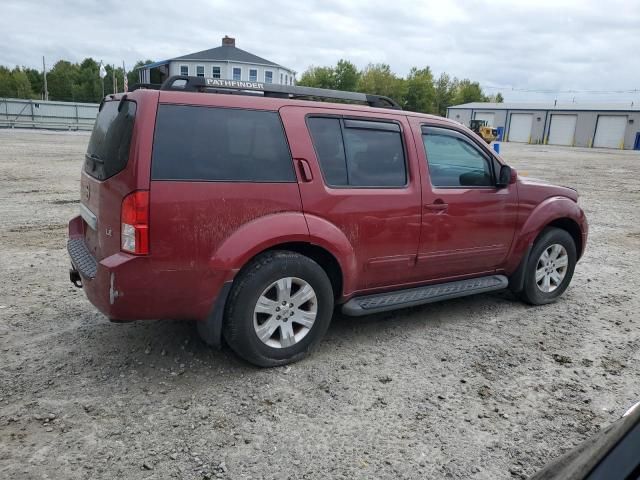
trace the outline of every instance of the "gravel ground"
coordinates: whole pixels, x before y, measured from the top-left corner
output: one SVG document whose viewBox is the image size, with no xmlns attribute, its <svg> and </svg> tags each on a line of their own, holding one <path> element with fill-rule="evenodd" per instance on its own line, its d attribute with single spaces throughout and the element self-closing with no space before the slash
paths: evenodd
<svg viewBox="0 0 640 480">
<path fill-rule="evenodd" d="M 571 287 L 557 304 L 533 308 L 520 304 L 507 291 L 356 319 L 336 315 L 325 340 L 312 356 L 299 364 L 262 371 L 240 361 L 229 351 L 210 350 L 198 339 L 193 325 L 183 322 L 108 323 L 68 281 L 65 225 L 78 209 L 80 163 L 89 137 L 84 134 L 0 130 L 0 478 L 122 479 L 141 478 L 465 478 L 482 479 L 523 478 L 615 419 L 640 398 L 640 302 L 638 296 L 640 265 L 640 154 L 630 152 L 503 144 L 504 157 L 521 172 L 578 188 L 592 228 L 585 259 L 579 264 Z"/>
</svg>

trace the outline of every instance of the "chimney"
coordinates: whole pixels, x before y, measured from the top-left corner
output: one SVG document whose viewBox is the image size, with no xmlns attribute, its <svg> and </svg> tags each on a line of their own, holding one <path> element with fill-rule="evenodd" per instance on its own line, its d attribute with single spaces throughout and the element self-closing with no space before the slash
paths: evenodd
<svg viewBox="0 0 640 480">
<path fill-rule="evenodd" d="M 230 37 L 226 35 L 222 39 L 222 46 L 228 46 L 235 47 L 235 38 Z"/>
</svg>

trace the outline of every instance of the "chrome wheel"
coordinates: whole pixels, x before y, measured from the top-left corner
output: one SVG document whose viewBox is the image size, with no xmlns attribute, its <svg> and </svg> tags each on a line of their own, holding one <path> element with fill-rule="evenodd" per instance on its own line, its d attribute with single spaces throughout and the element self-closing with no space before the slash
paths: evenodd
<svg viewBox="0 0 640 480">
<path fill-rule="evenodd" d="M 256 335 L 265 344 L 273 348 L 286 348 L 296 344 L 304 338 L 313 326 L 317 315 L 317 298 L 314 290 L 308 282 L 296 277 L 286 277 L 274 282 L 263 291 L 254 307 L 253 324 Z"/>
<path fill-rule="evenodd" d="M 557 289 L 565 278 L 567 272 L 569 260 L 567 250 L 561 244 L 553 244 L 544 250 L 537 262 L 535 275 L 535 279 L 538 289 L 545 293 L 550 293 Z"/>
</svg>

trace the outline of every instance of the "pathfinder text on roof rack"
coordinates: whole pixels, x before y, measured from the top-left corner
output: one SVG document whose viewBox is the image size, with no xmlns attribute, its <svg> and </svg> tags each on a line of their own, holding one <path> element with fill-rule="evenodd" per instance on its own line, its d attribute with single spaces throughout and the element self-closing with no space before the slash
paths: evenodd
<svg viewBox="0 0 640 480">
<path fill-rule="evenodd" d="M 255 89 L 264 90 L 264 83 L 258 82 L 237 81 L 233 80 L 216 79 L 210 78 L 205 79 L 207 86 L 216 87 L 240 88 L 245 89 Z"/>
<path fill-rule="evenodd" d="M 385 96 L 354 92 L 325 89 L 320 88 L 241 81 L 177 75 L 169 78 L 160 86 L 160 90 L 185 91 L 193 92 L 250 95 L 259 93 L 266 97 L 313 100 L 339 100 L 366 104 L 371 107 L 386 108 L 401 110 L 401 106 L 391 98 Z M 135 88 L 152 88 L 145 85 L 140 85 Z"/>
</svg>

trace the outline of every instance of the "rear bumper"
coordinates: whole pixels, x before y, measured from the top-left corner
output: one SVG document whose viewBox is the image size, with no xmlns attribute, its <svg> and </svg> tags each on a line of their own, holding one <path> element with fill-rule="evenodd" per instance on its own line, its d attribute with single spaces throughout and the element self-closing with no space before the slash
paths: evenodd
<svg viewBox="0 0 640 480">
<path fill-rule="evenodd" d="M 72 265 L 72 272 L 77 271 L 87 298 L 96 308 L 110 319 L 117 321 L 125 321 L 151 319 L 199 320 L 206 319 L 224 282 L 223 276 L 196 270 L 177 270 L 150 256 L 137 256 L 119 252 L 97 261 L 84 242 L 84 226 L 82 218 L 78 216 L 69 221 L 69 238 L 67 246 Z"/>
</svg>

